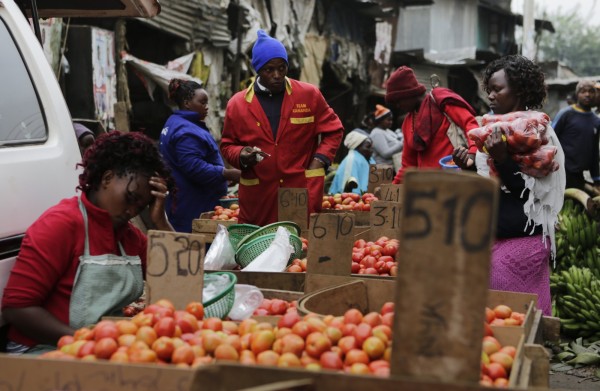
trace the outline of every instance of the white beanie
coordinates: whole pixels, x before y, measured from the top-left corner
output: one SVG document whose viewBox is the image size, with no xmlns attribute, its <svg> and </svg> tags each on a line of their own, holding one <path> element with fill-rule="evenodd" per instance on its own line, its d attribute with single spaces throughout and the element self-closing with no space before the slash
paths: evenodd
<svg viewBox="0 0 600 391">
<path fill-rule="evenodd" d="M 356 131 L 350 131 L 346 136 L 344 140 L 344 145 L 349 149 L 355 149 L 363 143 L 368 137 L 366 134 Z"/>
</svg>

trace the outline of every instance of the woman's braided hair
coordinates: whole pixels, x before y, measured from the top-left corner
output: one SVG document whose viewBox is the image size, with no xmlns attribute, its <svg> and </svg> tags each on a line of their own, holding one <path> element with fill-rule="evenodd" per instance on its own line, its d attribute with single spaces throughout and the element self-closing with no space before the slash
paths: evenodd
<svg viewBox="0 0 600 391">
<path fill-rule="evenodd" d="M 483 90 L 489 93 L 488 82 L 492 75 L 500 70 L 504 70 L 508 84 L 515 95 L 521 99 L 521 104 L 530 109 L 537 109 L 542 107 L 547 94 L 544 74 L 541 68 L 532 61 L 521 55 L 509 55 L 495 60 L 488 65 L 484 71 L 483 75 L 482 86 Z"/>
<path fill-rule="evenodd" d="M 76 165 L 83 168 L 83 172 L 79 176 L 79 182 L 78 189 L 87 193 L 91 190 L 99 190 L 104 172 L 110 170 L 114 171 L 118 177 L 132 173 L 138 173 L 148 176 L 158 175 L 166 180 L 169 191 L 175 191 L 175 182 L 168 167 L 164 162 L 154 141 L 142 133 L 138 132 L 126 132 L 112 131 L 100 135 L 94 143 L 86 151 L 81 162 Z"/>
<path fill-rule="evenodd" d="M 194 81 L 178 79 L 175 78 L 170 81 L 168 88 L 169 99 L 170 99 L 174 102 L 182 109 L 184 102 L 192 99 L 196 90 L 203 88 L 200 84 Z"/>
</svg>

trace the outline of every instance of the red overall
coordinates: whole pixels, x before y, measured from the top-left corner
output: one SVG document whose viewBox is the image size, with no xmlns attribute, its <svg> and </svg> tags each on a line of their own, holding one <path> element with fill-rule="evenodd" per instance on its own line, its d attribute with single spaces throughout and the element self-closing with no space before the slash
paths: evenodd
<svg viewBox="0 0 600 391">
<path fill-rule="evenodd" d="M 323 169 L 307 170 L 315 155 L 319 154 L 329 158 L 332 162 L 343 136 L 343 125 L 317 88 L 310 84 L 286 78 L 286 88 L 281 110 L 281 118 L 275 139 L 269 122 L 254 92 L 253 86 L 234 95 L 229 101 L 227 106 L 221 145 L 222 156 L 234 167 L 240 168 L 239 155 L 244 146 L 258 147 L 270 155 L 253 167 L 242 170 L 239 187 L 240 223 L 263 225 L 276 222 L 278 217 L 277 198 L 279 188 L 307 188 L 309 196 L 309 213 L 321 211 L 325 171 Z"/>
</svg>

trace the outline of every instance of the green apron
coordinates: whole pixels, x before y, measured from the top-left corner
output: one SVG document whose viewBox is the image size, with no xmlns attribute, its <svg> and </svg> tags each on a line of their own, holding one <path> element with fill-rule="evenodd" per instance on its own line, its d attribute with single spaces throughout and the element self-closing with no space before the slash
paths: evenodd
<svg viewBox="0 0 600 391">
<path fill-rule="evenodd" d="M 138 299 L 143 294 L 143 276 L 140 256 L 127 256 L 120 242 L 119 247 L 121 255 L 109 254 L 90 256 L 89 247 L 88 219 L 85 207 L 79 198 L 79 207 L 83 216 L 85 229 L 85 241 L 84 254 L 80 257 L 80 261 L 76 275 L 70 301 L 69 318 L 69 326 L 75 329 L 97 323 L 104 316 L 123 316 L 122 308 Z"/>
</svg>

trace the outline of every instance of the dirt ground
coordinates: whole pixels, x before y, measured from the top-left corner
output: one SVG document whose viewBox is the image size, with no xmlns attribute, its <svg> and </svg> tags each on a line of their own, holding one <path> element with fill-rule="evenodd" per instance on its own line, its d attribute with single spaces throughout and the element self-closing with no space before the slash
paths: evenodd
<svg viewBox="0 0 600 391">
<path fill-rule="evenodd" d="M 595 376 L 596 371 L 600 370 L 600 366 L 587 366 L 580 368 L 571 370 L 564 372 L 551 371 L 550 376 L 550 389 L 576 390 L 600 390 L 600 378 L 596 377 Z"/>
</svg>

